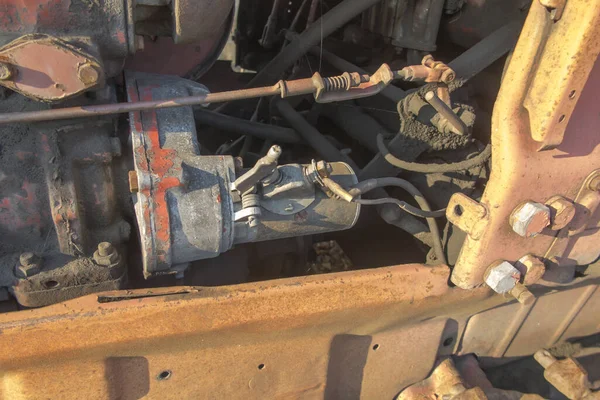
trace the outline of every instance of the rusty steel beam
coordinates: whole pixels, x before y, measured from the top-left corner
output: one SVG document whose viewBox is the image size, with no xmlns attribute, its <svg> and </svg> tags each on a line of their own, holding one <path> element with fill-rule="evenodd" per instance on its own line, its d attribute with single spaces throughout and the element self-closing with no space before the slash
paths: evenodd
<svg viewBox="0 0 600 400">
<path fill-rule="evenodd" d="M 92 393 L 94 398 L 234 398 L 253 399 L 298 397 L 319 398 L 393 398 L 404 388 L 427 377 L 440 357 L 474 352 L 483 357 L 522 356 L 567 339 L 597 332 L 595 317 L 600 300 L 597 277 L 590 276 L 581 280 L 577 287 L 538 288 L 538 302 L 525 308 L 515 301 L 492 295 L 484 288 L 467 291 L 447 286 L 449 270 L 446 266 L 429 267 L 418 263 L 398 266 L 292 278 L 222 287 L 181 287 L 132 290 L 101 293 L 42 308 L 0 315 L 0 364 L 2 368 L 0 398 L 81 398 Z"/>
</svg>

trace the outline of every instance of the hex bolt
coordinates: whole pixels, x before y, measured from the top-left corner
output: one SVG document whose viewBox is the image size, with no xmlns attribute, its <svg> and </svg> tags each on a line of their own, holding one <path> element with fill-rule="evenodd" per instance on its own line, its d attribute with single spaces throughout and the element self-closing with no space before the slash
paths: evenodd
<svg viewBox="0 0 600 400">
<path fill-rule="evenodd" d="M 279 158 L 282 152 L 282 150 L 280 146 L 278 145 L 272 145 L 267 154 L 267 158 L 268 157 L 270 161 L 272 161 L 276 162 Z"/>
<path fill-rule="evenodd" d="M 509 219 L 509 222 L 514 232 L 523 237 L 533 237 L 542 232 L 543 229 L 550 225 L 550 209 L 545 205 L 536 202 L 528 201 L 517 206 L 512 213 Z"/>
<path fill-rule="evenodd" d="M 328 163 L 324 161 L 318 161 L 316 164 L 316 172 L 322 177 L 328 177 L 332 171 L 332 166 Z"/>
<path fill-rule="evenodd" d="M 31 265 L 35 263 L 37 258 L 34 253 L 31 252 L 21 253 L 19 260 L 21 264 L 21 265 L 26 266 Z"/>
<path fill-rule="evenodd" d="M 107 242 L 103 242 L 98 245 L 98 254 L 101 256 L 108 256 L 114 252 L 115 251 L 114 247 L 111 243 Z"/>
<path fill-rule="evenodd" d="M 12 71 L 9 65 L 4 63 L 0 63 L 0 80 L 7 80 L 11 78 L 13 74 L 12 75 Z"/>
<path fill-rule="evenodd" d="M 515 264 L 515 268 L 517 268 L 524 277 L 523 284 L 527 286 L 536 283 L 540 279 L 541 279 L 545 272 L 545 265 L 543 261 L 539 258 L 531 254 L 527 254 L 519 259 Z"/>
<path fill-rule="evenodd" d="M 535 296 L 522 284 L 517 282 L 513 288 L 508 292 L 513 296 L 523 305 L 528 305 L 532 304 L 535 300 Z"/>
<path fill-rule="evenodd" d="M 576 213 L 576 209 L 573 203 L 567 199 L 561 196 L 555 196 L 548 200 L 545 204 L 551 209 L 551 218 L 550 229 L 555 230 L 560 230 L 566 227 L 573 219 Z"/>
<path fill-rule="evenodd" d="M 248 225 L 250 228 L 254 228 L 258 226 L 260 223 L 260 219 L 254 216 L 250 216 L 249 218 L 248 216 Z"/>
<path fill-rule="evenodd" d="M 111 243 L 107 242 L 103 242 L 98 245 L 97 250 L 93 253 L 93 258 L 96 264 L 102 266 L 111 267 L 119 263 L 120 259 L 119 255 L 115 247 Z"/>
<path fill-rule="evenodd" d="M 513 289 L 520 279 L 520 273 L 513 265 L 506 261 L 501 261 L 491 264 L 485 275 L 485 283 L 493 290 L 497 293 L 502 294 L 507 293 Z"/>
<path fill-rule="evenodd" d="M 454 81 L 455 77 L 456 76 L 454 71 L 451 69 L 446 69 L 442 74 L 440 78 L 442 82 L 447 83 Z"/>
<path fill-rule="evenodd" d="M 86 85 L 93 85 L 97 83 L 99 79 L 100 75 L 98 71 L 95 66 L 88 62 L 87 62 L 80 65 L 78 69 L 78 77 L 80 81 Z"/>
<path fill-rule="evenodd" d="M 600 175 L 597 175 L 589 181 L 588 188 L 593 191 L 600 191 Z"/>
<path fill-rule="evenodd" d="M 36 274 L 40 272 L 43 260 L 38 256 L 31 252 L 25 252 L 20 255 L 19 260 L 19 264 L 16 269 L 16 275 L 22 278 L 26 278 Z"/>
</svg>

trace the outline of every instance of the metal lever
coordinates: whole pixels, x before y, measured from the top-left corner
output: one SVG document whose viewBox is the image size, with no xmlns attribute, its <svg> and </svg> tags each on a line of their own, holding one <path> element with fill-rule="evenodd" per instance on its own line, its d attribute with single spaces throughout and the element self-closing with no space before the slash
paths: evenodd
<svg viewBox="0 0 600 400">
<path fill-rule="evenodd" d="M 428 91 L 425 96 L 425 100 L 452 126 L 452 131 L 460 135 L 465 135 L 468 129 L 465 123 L 455 114 L 453 110 L 432 91 Z"/>
<path fill-rule="evenodd" d="M 269 150 L 266 156 L 263 157 L 257 161 L 253 168 L 235 180 L 232 189 L 236 190 L 241 194 L 243 194 L 252 188 L 258 183 L 271 175 L 278 173 L 277 168 L 277 163 L 282 151 L 280 146 L 274 145 Z M 277 180 L 276 176 L 271 179 L 273 180 Z"/>
</svg>

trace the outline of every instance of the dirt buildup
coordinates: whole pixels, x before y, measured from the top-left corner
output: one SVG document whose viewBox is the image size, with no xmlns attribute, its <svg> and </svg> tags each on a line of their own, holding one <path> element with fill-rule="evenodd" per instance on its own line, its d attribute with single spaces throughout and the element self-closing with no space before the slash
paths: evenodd
<svg viewBox="0 0 600 400">
<path fill-rule="evenodd" d="M 424 100 L 425 93 L 435 89 L 430 85 L 426 85 L 415 92 L 410 94 L 398 104 L 398 111 L 401 123 L 400 134 L 422 144 L 427 147 L 424 151 L 456 150 L 467 146 L 472 143 L 473 139 L 470 135 L 460 135 L 452 133 L 441 133 L 436 127 L 421 122 L 431 120 L 436 114 L 435 110 Z M 475 113 L 472 107 L 467 105 L 454 103 L 453 106 L 454 111 L 460 116 L 468 127 L 472 127 L 475 121 Z"/>
</svg>

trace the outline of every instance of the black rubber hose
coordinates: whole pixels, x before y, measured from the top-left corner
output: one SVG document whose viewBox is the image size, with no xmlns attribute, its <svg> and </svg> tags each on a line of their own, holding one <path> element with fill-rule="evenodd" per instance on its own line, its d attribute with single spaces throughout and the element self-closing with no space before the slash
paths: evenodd
<svg viewBox="0 0 600 400">
<path fill-rule="evenodd" d="M 276 109 L 279 113 L 298 133 L 306 143 L 310 146 L 326 161 L 339 161 L 348 163 L 353 169 L 358 170 L 356 164 L 348 157 L 343 154 L 297 111 L 285 100 L 278 99 L 274 99 Z"/>
<path fill-rule="evenodd" d="M 302 33 L 293 40 L 263 68 L 256 75 L 246 87 L 256 87 L 271 84 L 279 80 L 284 72 L 308 52 L 311 47 L 320 44 L 321 40 L 334 32 L 360 14 L 382 0 L 345 0 L 323 15 Z M 219 107 L 220 111 L 225 113 L 233 111 L 231 102 Z M 251 104 L 256 100 L 250 99 L 243 104 Z"/>
<path fill-rule="evenodd" d="M 388 163 L 396 167 L 407 171 L 421 173 L 443 173 L 460 171 L 469 169 L 484 163 L 491 157 L 491 145 L 488 144 L 478 155 L 470 159 L 455 163 L 437 164 L 434 163 L 428 164 L 409 162 L 399 159 L 390 153 L 386 146 L 382 135 L 377 135 L 377 146 L 379 151 Z"/>
<path fill-rule="evenodd" d="M 350 21 L 355 17 L 382 0 L 344 0 L 316 21 L 286 47 L 276 56 L 253 78 L 249 84 L 250 87 L 263 85 L 269 82 L 277 81 L 285 71 L 299 59 L 307 53 L 311 47 L 320 43 L 321 39 L 328 36 Z"/>
<path fill-rule="evenodd" d="M 409 193 L 415 200 L 418 203 L 422 210 L 430 212 L 432 211 L 427 201 L 420 191 L 413 185 L 404 179 L 392 177 L 388 177 L 384 178 L 378 178 L 370 179 L 360 182 L 348 191 L 351 194 L 355 196 L 361 195 L 377 188 L 388 186 L 400 187 Z M 447 263 L 443 249 L 441 237 L 435 218 L 431 217 L 427 217 L 426 220 L 432 236 L 432 242 L 434 251 L 439 262 L 445 264 Z M 390 200 L 388 199 L 380 199 L 383 200 Z"/>
<path fill-rule="evenodd" d="M 523 20 L 520 18 L 511 22 L 491 33 L 452 61 L 448 64 L 456 73 L 456 80 L 463 84 L 477 74 L 482 71 L 509 51 L 515 46 L 523 25 Z"/>
<path fill-rule="evenodd" d="M 302 141 L 300 136 L 293 129 L 255 122 L 229 116 L 204 109 L 198 108 L 194 108 L 194 115 L 196 122 L 202 124 L 226 131 L 239 134 L 252 136 L 281 143 L 298 143 Z"/>
</svg>

